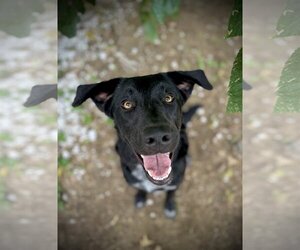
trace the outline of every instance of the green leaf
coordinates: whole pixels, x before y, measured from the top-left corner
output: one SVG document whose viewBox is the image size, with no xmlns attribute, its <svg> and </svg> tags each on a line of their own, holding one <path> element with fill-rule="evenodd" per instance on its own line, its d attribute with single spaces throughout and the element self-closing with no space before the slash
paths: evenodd
<svg viewBox="0 0 300 250">
<path fill-rule="evenodd" d="M 276 112 L 300 112 L 300 48 L 295 50 L 295 51 L 286 62 L 281 74 L 280 80 L 278 86 L 277 95 L 277 99 L 276 104 L 274 110 Z"/>
<path fill-rule="evenodd" d="M 242 110 L 242 48 L 241 48 L 238 53 L 235 59 L 231 73 L 229 86 L 228 93 L 228 98 L 227 107 L 226 111 L 232 113 L 237 112 L 241 112 Z"/>
<path fill-rule="evenodd" d="M 143 23 L 144 34 L 147 39 L 153 42 L 155 40 L 158 38 L 157 27 L 155 21 L 154 22 L 152 18 L 151 18 L 149 18 L 144 22 Z"/>
<path fill-rule="evenodd" d="M 97 4 L 96 3 L 96 0 L 86 0 L 87 2 L 93 5 Z"/>
<path fill-rule="evenodd" d="M 275 37 L 300 36 L 300 1 L 298 0 L 288 0 L 285 8 L 281 16 L 278 21 L 276 29 L 276 33 Z"/>
<path fill-rule="evenodd" d="M 168 16 L 170 16 L 174 15 L 178 13 L 180 1 L 178 0 L 143 0 L 140 5 L 140 18 L 143 25 L 144 33 L 145 37 L 149 40 L 153 42 L 158 38 L 158 29 L 159 25 L 163 24 Z"/>
<path fill-rule="evenodd" d="M 80 21 L 77 11 L 72 2 L 69 2 L 65 0 L 60 0 L 58 6 L 58 28 L 61 33 L 68 37 L 72 37 L 76 35 L 76 24 Z"/>
<path fill-rule="evenodd" d="M 71 1 L 73 2 L 75 9 L 79 12 L 83 14 L 85 11 L 85 9 L 83 0 L 75 0 Z"/>
<path fill-rule="evenodd" d="M 153 0 L 152 3 L 152 10 L 153 14 L 157 21 L 161 24 L 164 22 L 165 16 L 164 5 L 164 1 L 160 0 Z"/>
<path fill-rule="evenodd" d="M 227 34 L 226 33 L 225 38 L 235 37 L 238 36 L 242 36 L 242 0 L 235 0 L 234 3 L 233 9 L 231 13 L 231 15 L 229 19 Z"/>
<path fill-rule="evenodd" d="M 166 0 L 165 5 L 165 11 L 166 15 L 170 16 L 175 15 L 177 14 L 179 10 L 180 0 Z"/>
</svg>

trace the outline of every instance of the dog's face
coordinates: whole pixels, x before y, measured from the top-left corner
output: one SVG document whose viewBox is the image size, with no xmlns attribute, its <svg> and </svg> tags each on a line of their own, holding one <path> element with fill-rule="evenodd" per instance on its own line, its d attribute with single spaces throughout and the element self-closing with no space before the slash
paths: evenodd
<svg viewBox="0 0 300 250">
<path fill-rule="evenodd" d="M 196 71 L 176 72 L 171 72 L 132 78 L 118 78 L 97 84 L 83 85 L 78 87 L 73 106 L 77 106 L 84 102 L 87 98 L 92 98 L 98 108 L 109 116 L 114 119 L 115 126 L 121 139 L 128 143 L 130 147 L 135 154 L 137 159 L 143 166 L 149 180 L 156 184 L 165 184 L 169 181 L 172 170 L 172 161 L 175 157 L 177 152 L 180 136 L 180 131 L 182 123 L 182 114 L 181 110 L 182 106 L 191 94 L 194 84 L 199 85 L 206 89 L 212 89 L 212 87 L 201 70 Z"/>
</svg>

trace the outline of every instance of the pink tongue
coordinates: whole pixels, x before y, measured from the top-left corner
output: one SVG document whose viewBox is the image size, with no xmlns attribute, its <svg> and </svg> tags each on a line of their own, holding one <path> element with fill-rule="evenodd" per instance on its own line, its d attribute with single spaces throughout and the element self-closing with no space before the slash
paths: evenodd
<svg viewBox="0 0 300 250">
<path fill-rule="evenodd" d="M 160 154 L 152 155 L 142 155 L 144 166 L 148 173 L 153 177 L 167 177 L 166 175 L 170 174 L 169 173 L 169 169 L 171 166 L 171 160 L 169 157 L 169 153 L 162 153 L 164 154 L 158 153 Z"/>
</svg>

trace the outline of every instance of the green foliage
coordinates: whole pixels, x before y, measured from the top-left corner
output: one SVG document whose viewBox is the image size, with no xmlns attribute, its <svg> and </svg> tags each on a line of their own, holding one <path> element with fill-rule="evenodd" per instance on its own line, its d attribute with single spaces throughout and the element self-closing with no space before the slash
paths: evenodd
<svg viewBox="0 0 300 250">
<path fill-rule="evenodd" d="M 277 95 L 277 101 L 275 106 L 274 111 L 279 112 L 300 112 L 300 48 L 298 48 L 290 57 L 286 63 L 281 73 L 280 81 L 278 86 Z"/>
<path fill-rule="evenodd" d="M 66 0 L 61 0 L 59 1 L 58 2 L 58 30 L 64 35 L 70 38 L 76 35 L 76 26 L 79 21 L 80 21 L 80 17 L 79 14 L 83 14 L 85 11 L 85 2 L 95 5 L 95 0 L 76 0 L 72 1 Z"/>
<path fill-rule="evenodd" d="M 277 23 L 276 32 L 275 38 L 276 37 L 300 36 L 300 1 L 298 0 L 288 0 L 284 10 L 282 14 Z"/>
<path fill-rule="evenodd" d="M 242 112 L 242 47 L 238 53 L 235 59 L 231 73 L 228 91 L 228 98 L 226 111 L 231 113 L 238 112 Z M 234 3 L 233 9 L 230 16 L 228 26 L 227 33 L 225 38 L 229 38 L 238 36 L 242 36 L 242 0 L 235 0 Z"/>
<path fill-rule="evenodd" d="M 0 89 L 0 97 L 6 97 L 10 95 L 10 91 L 9 91 L 5 89 Z"/>
<path fill-rule="evenodd" d="M 4 142 L 5 140 L 6 142 L 9 141 L 9 142 L 13 141 L 13 135 L 11 133 L 5 132 L 7 133 L 1 132 L 0 133 L 0 141 Z"/>
<path fill-rule="evenodd" d="M 65 168 L 69 165 L 70 161 L 70 159 L 67 159 L 62 156 L 59 156 L 58 159 L 58 167 L 61 168 Z"/>
<path fill-rule="evenodd" d="M 284 66 L 283 70 L 282 70 L 277 92 L 277 100 L 274 109 L 275 112 L 300 112 L 300 48 L 297 48 L 287 61 Z M 288 0 L 284 10 L 277 23 L 276 33 L 275 37 L 279 37 L 300 36 L 300 2 L 297 0 Z"/>
<path fill-rule="evenodd" d="M 3 167 L 12 168 L 16 166 L 19 162 L 19 160 L 10 158 L 6 156 L 2 156 L 4 157 L 0 157 L 0 168 Z"/>
<path fill-rule="evenodd" d="M 113 119 L 109 118 L 106 119 L 106 124 L 111 125 L 109 126 L 114 126 L 114 122 Z"/>
<path fill-rule="evenodd" d="M 229 86 L 228 93 L 229 98 L 228 99 L 227 108 L 227 112 L 233 113 L 234 112 L 241 112 L 242 110 L 242 49 L 240 49 L 235 59 L 231 73 Z"/>
<path fill-rule="evenodd" d="M 91 124 L 93 120 L 93 116 L 92 115 L 87 113 L 83 113 L 82 119 L 82 123 L 87 126 Z"/>
<path fill-rule="evenodd" d="M 228 26 L 227 33 L 225 37 L 226 38 L 234 37 L 238 36 L 242 36 L 242 0 L 235 0 L 234 3 L 233 9 L 230 16 Z"/>
<path fill-rule="evenodd" d="M 63 208 L 64 210 L 65 203 L 63 199 L 63 189 L 62 185 L 60 181 L 58 181 L 57 189 L 58 195 L 57 194 L 58 204 L 58 209 L 62 210 Z"/>
<path fill-rule="evenodd" d="M 145 36 L 148 40 L 153 41 L 158 38 L 158 29 L 159 25 L 163 24 L 168 17 L 174 16 L 178 14 L 179 10 L 180 0 L 143 0 L 140 6 L 140 18 L 143 25 L 144 32 Z"/>
<path fill-rule="evenodd" d="M 63 131 L 59 131 L 58 134 L 58 142 L 62 142 L 66 141 L 66 136 L 64 132 Z"/>
</svg>

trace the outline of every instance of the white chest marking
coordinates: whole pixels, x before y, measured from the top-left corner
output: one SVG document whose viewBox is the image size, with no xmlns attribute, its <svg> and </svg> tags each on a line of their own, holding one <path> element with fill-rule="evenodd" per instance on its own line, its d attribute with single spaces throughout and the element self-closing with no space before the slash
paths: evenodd
<svg viewBox="0 0 300 250">
<path fill-rule="evenodd" d="M 132 175 L 137 179 L 140 181 L 131 185 L 134 186 L 136 188 L 141 189 L 147 192 L 152 192 L 158 190 L 162 190 L 166 191 L 175 190 L 177 186 L 173 185 L 164 185 L 162 186 L 154 184 L 150 181 L 147 178 L 143 168 L 142 165 L 138 164 L 135 169 L 136 170 L 132 171 Z"/>
</svg>

